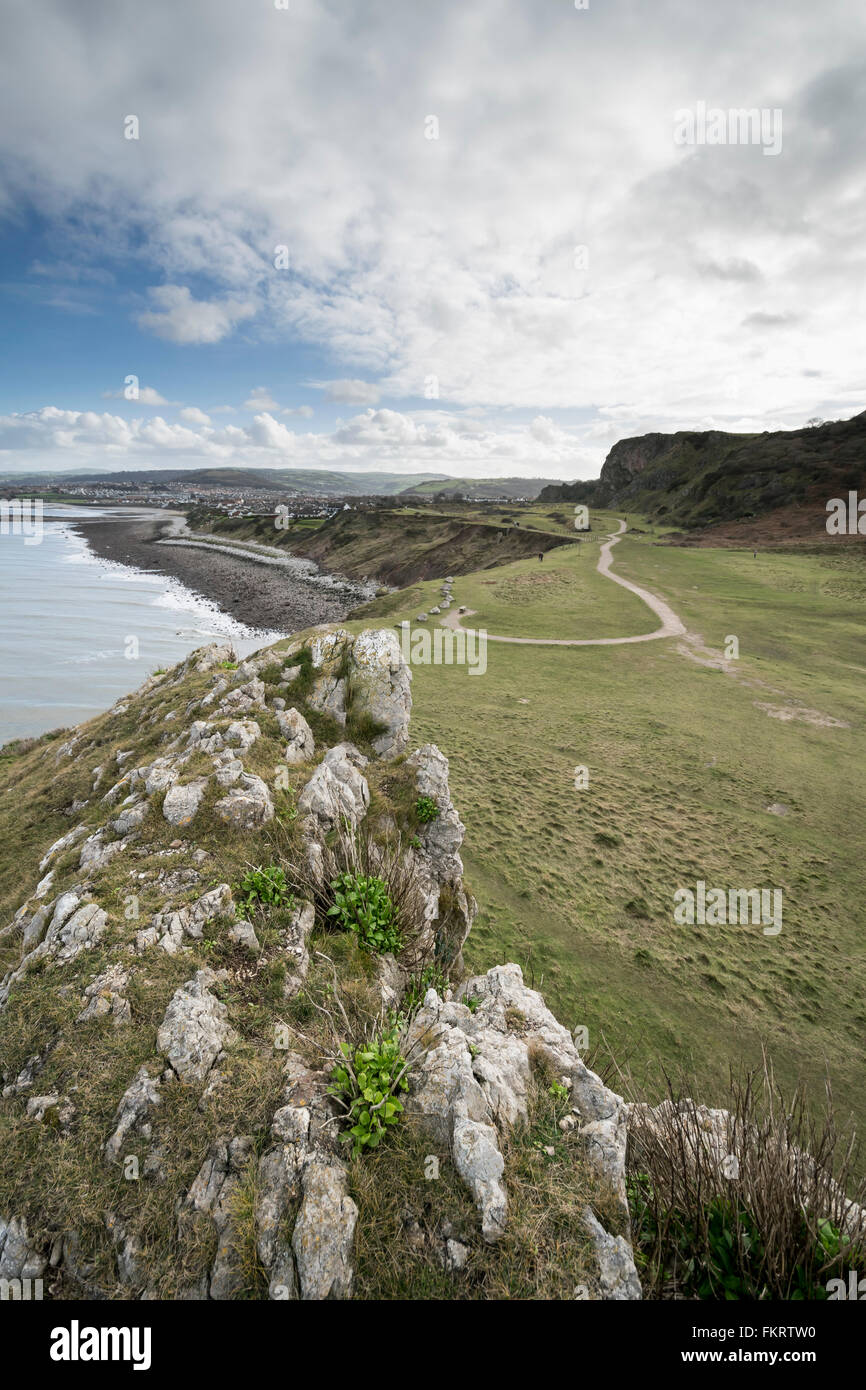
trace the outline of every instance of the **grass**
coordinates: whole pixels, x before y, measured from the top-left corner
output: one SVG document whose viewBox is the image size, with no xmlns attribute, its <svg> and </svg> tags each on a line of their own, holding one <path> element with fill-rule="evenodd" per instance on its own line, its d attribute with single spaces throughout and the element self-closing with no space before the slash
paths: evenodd
<svg viewBox="0 0 866 1390">
<path fill-rule="evenodd" d="M 509 1223 L 504 1238 L 495 1245 L 485 1245 L 478 1232 L 477 1216 L 471 1199 L 452 1166 L 448 1152 L 419 1130 L 409 1114 L 381 1148 L 354 1161 L 350 1169 L 351 1193 L 360 1210 L 356 1236 L 355 1299 L 412 1300 L 496 1299 L 567 1300 L 596 1293 L 595 1261 L 580 1219 L 583 1209 L 590 1204 L 610 1230 L 616 1223 L 616 1202 L 588 1167 L 577 1131 L 564 1136 L 556 1126 L 563 1107 L 548 1094 L 546 1077 L 536 1079 L 531 1098 L 529 1123 L 515 1128 L 502 1142 L 505 1170 L 503 1180 L 509 1196 Z M 468 1247 L 465 1269 L 456 1275 L 447 1271 L 440 1259 L 446 1235 Z"/>
<path fill-rule="evenodd" d="M 866 1024 L 862 837 L 864 740 L 862 687 L 866 648 L 857 614 L 866 586 L 866 567 L 859 552 L 825 547 L 812 555 L 695 550 L 655 545 L 652 529 L 621 541 L 613 552 L 615 570 L 660 594 L 713 649 L 734 633 L 741 643 L 735 678 L 682 654 L 677 639 L 615 648 L 551 649 L 490 644 L 484 678 L 445 665 L 413 667 L 413 739 L 437 741 L 450 757 L 452 792 L 468 829 L 463 858 L 481 909 L 464 954 L 473 971 L 513 958 L 525 968 L 567 1027 L 588 1026 L 591 1046 L 605 1040 L 655 1095 L 658 1060 L 691 1072 L 705 1102 L 725 1099 L 729 1061 L 756 1064 L 766 1042 L 781 1082 L 792 1086 L 801 1075 L 817 1097 L 829 1073 L 840 1111 L 865 1121 L 861 1042 Z M 747 926 L 674 926 L 672 893 L 699 880 L 728 887 L 780 887 L 784 893 L 784 929 L 775 939 Z M 591 591 L 597 632 L 612 635 L 623 598 L 645 613 L 640 602 L 585 567 L 583 589 L 568 590 L 544 620 L 551 635 L 572 635 L 576 615 L 584 625 Z M 378 600 L 369 609 L 396 623 L 434 602 L 437 583 Z M 490 583 L 506 586 L 519 566 L 456 579 L 454 603 L 468 603 Z M 772 717 L 763 706 L 805 708 L 851 724 L 841 729 Z M 497 614 L 497 629 L 531 635 L 531 603 Z M 575 791 L 577 765 L 589 769 L 589 787 Z M 584 564 L 560 553 L 543 564 Z"/>
</svg>

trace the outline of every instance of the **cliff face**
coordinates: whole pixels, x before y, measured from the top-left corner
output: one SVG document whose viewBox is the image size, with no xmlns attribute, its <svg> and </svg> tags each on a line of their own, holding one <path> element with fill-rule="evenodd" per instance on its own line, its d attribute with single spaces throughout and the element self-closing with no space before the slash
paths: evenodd
<svg viewBox="0 0 866 1390">
<path fill-rule="evenodd" d="M 672 434 L 654 433 L 618 441 L 609 451 L 598 480 L 545 488 L 539 501 L 574 501 L 600 507 L 630 508 L 683 527 L 695 527 L 759 516 L 794 502 L 812 508 L 816 517 L 816 533 L 824 529 L 826 499 L 863 487 L 866 480 L 866 411 L 852 419 L 799 430 L 749 435 L 712 431 L 685 431 Z"/>
<path fill-rule="evenodd" d="M 52 1297 L 311 1299 L 402 1296 L 639 1298 L 629 1238 L 625 1185 L 626 1107 L 583 1063 L 571 1037 L 511 964 L 466 979 L 462 952 L 476 908 L 463 880 L 463 826 L 450 796 L 447 759 L 433 744 L 410 749 L 411 679 L 394 632 L 329 629 L 260 652 L 239 665 L 229 646 L 203 648 L 61 742 L 54 736 L 2 752 L 0 829 L 14 859 L 3 864 L 0 885 L 14 908 L 0 932 L 0 1140 L 0 1278 L 43 1280 Z M 537 1232 L 557 1222 L 554 1261 Z M 388 1261 L 376 1261 L 376 1239 L 390 1229 Z M 400 1287 L 388 1285 L 385 1267 L 402 1270 Z"/>
</svg>

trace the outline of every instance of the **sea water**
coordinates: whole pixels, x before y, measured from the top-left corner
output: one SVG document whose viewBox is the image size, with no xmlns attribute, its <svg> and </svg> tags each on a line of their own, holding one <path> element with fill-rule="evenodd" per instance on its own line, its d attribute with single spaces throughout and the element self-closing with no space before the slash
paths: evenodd
<svg viewBox="0 0 866 1390">
<path fill-rule="evenodd" d="M 12 526 L 0 531 L 0 743 L 73 725 L 96 715 L 139 686 L 152 671 L 178 663 L 193 649 L 215 640 L 231 640 L 240 657 L 280 637 L 281 633 L 256 631 L 228 616 L 176 580 L 97 558 L 84 540 L 69 527 L 71 508 L 46 504 L 38 543 Z M 81 520 L 133 515 L 128 509 L 76 507 L 73 514 Z M 152 514 L 142 508 L 135 516 L 145 518 Z"/>
</svg>

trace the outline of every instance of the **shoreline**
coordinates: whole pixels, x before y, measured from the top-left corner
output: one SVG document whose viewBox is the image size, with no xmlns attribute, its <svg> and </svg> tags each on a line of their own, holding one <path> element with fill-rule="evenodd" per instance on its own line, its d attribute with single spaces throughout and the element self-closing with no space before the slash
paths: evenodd
<svg viewBox="0 0 866 1390">
<path fill-rule="evenodd" d="M 359 587 L 347 583 L 336 590 L 311 580 L 239 555 L 202 546 L 178 544 L 177 513 L 150 518 L 69 519 L 67 525 L 85 540 L 95 557 L 178 580 L 194 593 L 247 626 L 265 632 L 280 631 L 289 635 L 320 623 L 340 621 L 364 599 Z M 156 544 L 164 535 L 176 541 L 170 545 Z"/>
</svg>

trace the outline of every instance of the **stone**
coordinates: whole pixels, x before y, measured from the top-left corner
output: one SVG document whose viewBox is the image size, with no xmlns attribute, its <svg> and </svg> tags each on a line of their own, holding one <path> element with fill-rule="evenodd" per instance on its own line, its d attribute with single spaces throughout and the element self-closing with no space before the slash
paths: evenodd
<svg viewBox="0 0 866 1390">
<path fill-rule="evenodd" d="M 149 803 L 141 797 L 133 796 L 123 803 L 119 815 L 109 823 L 112 831 L 122 837 L 140 828 L 148 816 L 150 809 Z"/>
<path fill-rule="evenodd" d="M 162 810 L 165 820 L 177 827 L 184 827 L 190 824 L 199 809 L 208 785 L 208 778 L 199 778 L 184 784 L 177 783 L 170 788 L 165 797 Z"/>
<path fill-rule="evenodd" d="M 313 735 L 308 723 L 296 708 L 291 708 L 285 712 L 279 711 L 277 717 L 281 735 L 288 740 L 284 756 L 287 763 L 296 764 L 309 760 L 315 755 L 315 744 Z"/>
<path fill-rule="evenodd" d="M 599 1276 L 602 1296 L 605 1300 L 622 1301 L 639 1301 L 642 1297 L 642 1290 L 635 1266 L 631 1247 L 624 1237 L 614 1237 L 605 1231 L 589 1207 L 583 1210 L 582 1219 L 592 1239 L 599 1269 Z"/>
<path fill-rule="evenodd" d="M 311 829 L 315 832 L 341 826 L 347 820 L 353 830 L 361 822 L 369 804 L 369 786 L 360 769 L 367 765 L 368 759 L 351 743 L 341 743 L 328 750 L 323 760 L 315 770 L 300 795 L 297 803 L 299 814 L 312 822 Z"/>
<path fill-rule="evenodd" d="M 409 740 L 409 727 L 412 704 L 410 684 L 411 673 L 395 634 L 391 629 L 363 630 L 355 639 L 350 652 L 350 679 L 353 715 L 364 715 L 384 730 L 372 739 L 372 747 L 378 756 L 385 759 L 393 759 L 405 751 Z"/>
<path fill-rule="evenodd" d="M 129 972 L 118 963 L 113 965 L 96 977 L 84 990 L 84 995 L 88 1002 L 86 1006 L 76 1019 L 79 1024 L 93 1018 L 112 1014 L 116 1026 L 129 1021 L 131 1017 L 130 1005 L 123 992 L 129 982 Z"/>
<path fill-rule="evenodd" d="M 234 919 L 234 906 L 230 886 L 222 883 L 210 890 L 193 902 L 175 908 L 168 906 L 154 916 L 147 940 L 142 942 L 140 950 L 157 941 L 168 954 L 175 955 L 182 946 L 184 936 L 199 940 L 203 937 L 205 929 L 220 919 Z M 138 932 L 137 937 L 143 937 L 146 933 Z"/>
<path fill-rule="evenodd" d="M 76 1109 L 69 1099 L 57 1093 L 52 1093 L 42 1096 L 32 1097 L 27 1101 L 26 1110 L 27 1116 L 39 1122 L 48 1122 L 56 1124 L 63 1132 L 68 1130 L 76 1113 Z"/>
<path fill-rule="evenodd" d="M 274 815 L 274 807 L 267 784 L 259 777 L 245 772 L 226 797 L 217 802 L 214 808 L 216 814 L 223 822 L 236 828 L 246 830 L 255 828 L 270 821 Z"/>
<path fill-rule="evenodd" d="M 263 682 L 259 678 L 255 678 L 245 684 L 234 688 L 224 695 L 218 708 L 218 713 L 223 716 L 245 714 L 255 710 L 262 710 L 266 709 L 265 700 L 265 690 Z"/>
<path fill-rule="evenodd" d="M 119 1163 L 122 1149 L 127 1137 L 134 1132 L 146 1139 L 150 1138 L 151 1132 L 149 1122 L 150 1111 L 161 1103 L 162 1098 L 159 1092 L 159 1079 L 151 1077 L 146 1066 L 142 1066 L 121 1098 L 114 1117 L 115 1125 L 114 1131 L 104 1146 L 103 1155 L 106 1162 Z"/>
<path fill-rule="evenodd" d="M 225 731 L 223 736 L 226 744 L 232 747 L 236 747 L 243 751 L 249 750 L 262 734 L 259 724 L 253 719 L 233 721 Z"/>
<path fill-rule="evenodd" d="M 302 1300 L 347 1299 L 351 1296 L 352 1278 L 351 1255 L 358 1210 L 348 1192 L 347 1174 L 341 1165 L 314 1160 L 307 1167 L 304 1174 L 304 1194 L 292 1237 L 292 1249 L 295 1256 Z"/>
<path fill-rule="evenodd" d="M 228 934 L 230 940 L 242 946 L 254 955 L 260 954 L 262 949 L 253 927 L 249 922 L 238 920 L 229 927 Z"/>
<path fill-rule="evenodd" d="M 185 1085 L 203 1083 L 213 1065 L 222 1057 L 224 1050 L 238 1039 L 227 1021 L 227 1009 L 209 990 L 217 978 L 213 971 L 201 970 L 174 993 L 157 1033 L 157 1048 L 166 1058 L 172 1070 Z"/>
<path fill-rule="evenodd" d="M 306 977 L 309 965 L 308 940 L 315 924 L 315 910 L 312 903 L 305 901 L 296 906 L 284 934 L 282 946 L 286 957 L 287 971 L 284 986 L 284 997 L 289 998 L 298 992 Z"/>
</svg>

